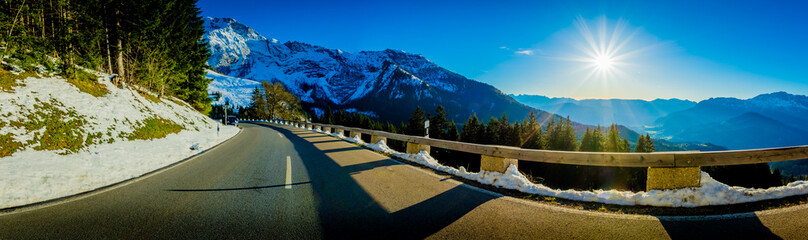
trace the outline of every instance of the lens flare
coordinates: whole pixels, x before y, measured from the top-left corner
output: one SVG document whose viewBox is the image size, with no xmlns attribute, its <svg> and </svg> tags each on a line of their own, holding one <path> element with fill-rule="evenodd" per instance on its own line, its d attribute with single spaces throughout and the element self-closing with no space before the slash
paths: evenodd
<svg viewBox="0 0 808 240">
<path fill-rule="evenodd" d="M 589 23 L 579 15 L 575 23 L 583 43 L 578 46 L 580 53 L 574 60 L 585 64 L 584 69 L 588 71 L 587 79 L 592 79 L 605 80 L 617 78 L 624 74 L 622 70 L 627 65 L 625 61 L 635 51 L 626 51 L 626 47 L 637 33 L 637 30 L 629 34 L 624 34 L 628 22 L 619 19 L 612 27 L 608 25 L 605 16 L 593 24 Z"/>
</svg>

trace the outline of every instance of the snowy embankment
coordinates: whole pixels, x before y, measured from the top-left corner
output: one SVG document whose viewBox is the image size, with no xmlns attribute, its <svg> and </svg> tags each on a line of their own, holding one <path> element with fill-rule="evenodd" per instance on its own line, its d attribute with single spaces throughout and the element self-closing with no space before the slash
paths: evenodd
<svg viewBox="0 0 808 240">
<path fill-rule="evenodd" d="M 10 92 L 0 92 L 0 137 L 5 136 L 12 144 L 5 144 L 0 148 L 13 149 L 12 154 L 6 156 L 0 155 L 0 209 L 49 200 L 88 191 L 136 177 L 179 161 L 210 148 L 237 134 L 239 130 L 235 127 L 221 125 L 176 99 L 159 99 L 147 92 L 135 90 L 129 87 L 122 89 L 110 83 L 107 76 L 99 76 L 99 83 L 108 91 L 102 96 L 96 97 L 82 91 L 76 86 L 59 77 L 26 78 Z M 153 134 L 158 128 L 173 129 L 166 134 Z"/>
<path fill-rule="evenodd" d="M 391 149 L 382 141 L 375 143 L 365 143 L 357 137 L 347 137 L 335 134 L 329 135 L 354 143 L 362 145 L 373 150 L 385 153 L 440 171 L 480 183 L 502 188 L 515 190 L 526 193 L 582 201 L 622 205 L 637 205 L 671 207 L 693 207 L 745 203 L 808 194 L 808 181 L 796 181 L 784 186 L 759 189 L 729 186 L 713 179 L 706 172 L 701 172 L 701 187 L 670 190 L 653 190 L 646 192 L 638 192 L 611 190 L 600 190 L 586 191 L 553 189 L 541 184 L 533 183 L 512 164 L 504 173 L 484 171 L 473 173 L 460 166 L 459 169 L 443 165 L 423 151 L 417 154 L 401 153 Z"/>
</svg>

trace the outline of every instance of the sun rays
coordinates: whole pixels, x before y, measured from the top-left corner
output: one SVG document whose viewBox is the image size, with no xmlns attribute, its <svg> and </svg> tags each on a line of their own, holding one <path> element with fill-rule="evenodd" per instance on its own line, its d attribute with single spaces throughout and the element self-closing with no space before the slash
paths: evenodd
<svg viewBox="0 0 808 240">
<path fill-rule="evenodd" d="M 583 69 L 588 71 L 586 78 L 589 79 L 608 80 L 621 77 L 625 74 L 623 70 L 628 64 L 624 61 L 629 58 L 636 51 L 627 51 L 627 47 L 636 34 L 638 30 L 625 34 L 627 23 L 621 19 L 611 26 L 605 17 L 600 18 L 594 23 L 587 22 L 580 15 L 576 20 L 575 25 L 583 41 L 577 47 L 580 52 L 572 60 L 584 63 Z"/>
</svg>

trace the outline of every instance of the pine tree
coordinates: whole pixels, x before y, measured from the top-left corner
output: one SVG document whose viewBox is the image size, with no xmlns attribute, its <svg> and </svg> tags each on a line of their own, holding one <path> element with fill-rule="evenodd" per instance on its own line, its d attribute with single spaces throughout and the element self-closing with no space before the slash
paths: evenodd
<svg viewBox="0 0 808 240">
<path fill-rule="evenodd" d="M 419 106 L 412 112 L 412 117 L 408 120 L 407 129 L 405 134 L 409 135 L 418 136 L 425 136 L 425 128 L 424 123 L 425 119 L 424 112 Z"/>
<path fill-rule="evenodd" d="M 608 135 L 607 135 L 605 143 L 605 152 L 630 152 L 628 141 L 624 138 L 619 135 L 619 131 L 616 124 L 612 124 L 609 129 Z"/>
<path fill-rule="evenodd" d="M 634 152 L 638 152 L 639 153 L 644 152 L 648 152 L 646 148 L 645 137 L 646 136 L 641 135 L 638 139 L 636 144 Z"/>
<path fill-rule="evenodd" d="M 481 139 L 482 143 L 487 144 L 498 145 L 502 145 L 502 139 L 500 133 L 501 128 L 501 124 L 499 120 L 493 117 L 491 117 L 488 122 L 485 126 L 484 137 Z"/>
<path fill-rule="evenodd" d="M 441 139 L 446 139 L 446 135 L 449 130 L 448 119 L 447 121 L 445 110 L 443 106 L 438 106 L 435 111 L 437 113 L 429 118 L 430 122 L 429 130 L 430 138 Z"/>
<path fill-rule="evenodd" d="M 594 143 L 592 137 L 592 131 L 587 127 L 581 139 L 581 143 L 579 149 L 579 151 L 588 152 L 594 152 L 595 146 L 594 148 Z"/>
<path fill-rule="evenodd" d="M 522 133 L 522 137 L 523 141 L 522 148 L 535 149 L 541 149 L 544 147 L 544 143 L 542 141 L 542 129 L 535 117 L 535 113 L 531 109 L 531 112 L 529 113 L 527 121 L 522 121 L 525 122 L 524 127 Z"/>
<path fill-rule="evenodd" d="M 457 127 L 454 121 L 450 121 L 448 125 L 448 131 L 444 139 L 452 141 L 458 141 L 460 138 Z"/>
<path fill-rule="evenodd" d="M 476 114 L 472 114 L 474 115 L 470 116 L 464 125 L 460 137 L 460 141 L 464 142 L 475 143 L 481 143 L 479 136 L 480 136 L 483 129 L 483 127 L 481 126 Z"/>
</svg>

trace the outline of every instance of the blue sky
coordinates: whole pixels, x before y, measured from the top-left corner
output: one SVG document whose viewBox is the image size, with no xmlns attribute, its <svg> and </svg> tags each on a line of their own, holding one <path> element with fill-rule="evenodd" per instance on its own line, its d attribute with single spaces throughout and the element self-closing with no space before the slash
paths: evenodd
<svg viewBox="0 0 808 240">
<path fill-rule="evenodd" d="M 748 98 L 763 93 L 782 91 L 808 95 L 808 1 L 506 1 L 304 1 L 217 1 L 203 0 L 198 3 L 205 16 L 231 17 L 253 28 L 263 35 L 283 41 L 295 40 L 351 52 L 366 50 L 398 49 L 421 54 L 441 66 L 470 78 L 491 84 L 507 93 L 583 98 L 677 98 L 700 100 L 712 97 L 731 97 Z M 608 46 L 609 40 L 624 47 L 607 55 L 608 67 L 596 64 L 599 57 L 586 55 L 602 42 Z M 588 27 L 597 44 L 589 46 L 583 26 Z"/>
</svg>

